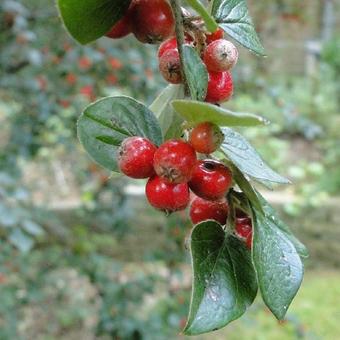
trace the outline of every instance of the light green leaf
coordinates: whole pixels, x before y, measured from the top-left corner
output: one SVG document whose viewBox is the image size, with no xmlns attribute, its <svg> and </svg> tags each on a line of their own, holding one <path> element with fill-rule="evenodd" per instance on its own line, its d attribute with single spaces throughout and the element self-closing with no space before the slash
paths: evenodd
<svg viewBox="0 0 340 340">
<path fill-rule="evenodd" d="M 254 27 L 248 11 L 246 0 L 214 0 L 212 7 L 212 14 L 222 29 L 234 39 L 242 45 L 257 54 L 263 56 L 266 54 Z"/>
<path fill-rule="evenodd" d="M 216 124 L 220 126 L 254 126 L 268 123 L 264 118 L 253 114 L 247 113 L 237 113 L 217 106 L 212 104 L 189 100 L 174 100 L 172 104 L 175 110 L 185 118 L 189 122 L 194 124 L 208 121 Z"/>
<path fill-rule="evenodd" d="M 62 19 L 66 28 L 72 37 L 82 44 L 85 44 L 93 41 L 99 38 L 109 31 L 116 22 L 119 21 L 129 6 L 131 0 L 57 0 L 57 3 L 60 13 Z"/>
<path fill-rule="evenodd" d="M 303 277 L 303 265 L 299 255 L 293 244 L 283 231 L 281 231 L 273 221 L 254 209 L 253 212 L 253 238 L 252 255 L 261 294 L 265 303 L 279 321 L 283 319 L 287 311 L 301 284 Z"/>
<path fill-rule="evenodd" d="M 80 141 L 92 159 L 102 166 L 112 171 L 118 171 L 116 156 L 117 149 L 122 141 L 129 136 L 125 134 L 126 130 L 132 136 L 140 136 L 148 138 L 157 145 L 162 144 L 162 134 L 157 119 L 149 109 L 141 103 L 131 98 L 123 96 L 107 97 L 99 100 L 89 105 L 83 112 L 78 121 L 78 136 Z"/>
<path fill-rule="evenodd" d="M 192 47 L 187 45 L 183 45 L 184 70 L 186 81 L 188 85 L 190 92 L 191 96 L 194 100 L 203 101 L 206 97 L 208 81 L 208 73 L 206 67 L 202 61 L 196 50 Z"/>
<path fill-rule="evenodd" d="M 244 173 L 260 182 L 265 181 L 284 184 L 289 184 L 290 181 L 278 174 L 273 170 L 266 164 L 264 162 L 256 151 L 244 137 L 240 134 L 233 130 L 229 128 L 222 128 L 225 138 L 221 146 L 221 149 L 231 162 L 232 162 Z"/>
<path fill-rule="evenodd" d="M 190 310 L 187 324 L 184 330 L 184 334 L 189 335 L 195 335 L 215 330 L 221 328 L 230 322 L 240 317 L 252 303 L 256 296 L 257 290 L 256 276 L 252 265 L 250 252 L 243 243 L 231 235 L 227 235 L 219 224 L 213 221 L 208 221 L 196 225 L 191 234 L 191 250 L 193 270 L 193 289 Z"/>
</svg>

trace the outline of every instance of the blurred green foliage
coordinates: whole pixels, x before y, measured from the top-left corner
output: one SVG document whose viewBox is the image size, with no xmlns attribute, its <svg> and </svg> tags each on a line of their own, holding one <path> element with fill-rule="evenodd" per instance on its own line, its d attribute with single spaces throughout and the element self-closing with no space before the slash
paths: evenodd
<svg viewBox="0 0 340 340">
<path fill-rule="evenodd" d="M 67 338 L 159 339 L 174 338 L 184 324 L 189 300 L 190 280 L 183 264 L 188 262 L 183 242 L 190 228 L 185 216 L 171 216 L 166 223 L 155 213 L 138 211 L 138 199 L 127 197 L 124 190 L 128 183 L 120 178 L 115 180 L 85 157 L 77 142 L 75 125 L 78 115 L 87 104 L 99 97 L 120 93 L 132 96 L 149 104 L 164 84 L 157 71 L 156 48 L 140 44 L 130 37 L 119 42 L 104 38 L 88 46 L 79 46 L 67 36 L 57 17 L 55 7 L 42 0 L 3 0 L 0 6 L 0 150 L 0 339 L 51 338 Z M 339 38 L 326 44 L 321 55 L 320 69 L 315 78 L 292 76 L 271 77 L 263 72 L 263 61 L 255 61 L 255 74 L 246 72 L 248 65 L 240 63 L 235 75 L 236 83 L 235 95 L 227 108 L 257 113 L 271 120 L 272 124 L 265 128 L 242 130 L 273 167 L 293 179 L 296 201 L 286 203 L 286 211 L 293 215 L 302 215 L 306 206 L 317 206 L 330 195 L 336 195 L 340 193 L 339 84 Z M 294 304 L 286 325 L 278 326 L 261 305 L 256 305 L 251 315 L 233 324 L 229 331 L 216 334 L 216 339 L 237 338 L 263 339 L 263 335 L 280 339 L 308 337 L 334 339 L 337 335 L 336 311 L 328 306 L 337 306 L 339 294 L 336 276 L 307 277 L 305 288 Z M 53 163 L 57 158 L 62 163 L 68 156 L 71 160 L 82 202 L 69 216 L 34 203 L 32 188 L 23 179 L 29 163 Z M 256 12 L 271 9 L 278 15 L 289 20 L 304 20 L 306 1 L 252 2 Z M 137 229 L 147 225 L 151 232 L 145 236 Z M 122 257 L 138 263 L 129 265 L 123 262 Z M 321 238 L 314 228 L 315 238 Z"/>
</svg>

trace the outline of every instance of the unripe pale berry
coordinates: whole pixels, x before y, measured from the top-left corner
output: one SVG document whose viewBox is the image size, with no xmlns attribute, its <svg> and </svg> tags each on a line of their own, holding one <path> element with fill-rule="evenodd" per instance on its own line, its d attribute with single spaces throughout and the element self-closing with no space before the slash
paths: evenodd
<svg viewBox="0 0 340 340">
<path fill-rule="evenodd" d="M 232 184 L 232 173 L 229 168 L 222 163 L 214 160 L 205 160 L 203 161 L 198 161 L 194 167 L 191 179 L 189 182 L 189 186 L 192 191 L 198 196 L 207 200 L 215 200 L 222 199 L 226 195 Z"/>
<path fill-rule="evenodd" d="M 180 183 L 187 182 L 191 179 L 192 172 L 197 160 L 195 151 L 192 146 L 184 141 L 180 140 L 168 140 L 159 147 L 154 156 L 154 168 L 158 176 L 160 176 L 169 182 L 174 183 Z"/>
<path fill-rule="evenodd" d="M 172 49 L 164 52 L 164 53 L 159 59 L 159 69 L 164 79 L 170 83 L 174 84 L 178 84 L 182 82 L 181 70 L 181 66 L 179 53 L 177 49 Z"/>
<path fill-rule="evenodd" d="M 130 177 L 138 179 L 151 177 L 154 173 L 153 162 L 154 155 L 157 149 L 157 147 L 149 140 L 145 138 L 141 137 L 134 136 L 125 139 L 122 143 L 118 150 L 117 161 L 118 159 L 118 165 L 122 173 Z"/>
<path fill-rule="evenodd" d="M 154 176 L 149 179 L 146 185 L 146 196 L 149 202 L 154 208 L 170 213 L 176 211 L 185 209 L 189 202 L 190 197 L 189 190 L 187 183 L 183 183 L 177 184 L 169 183 L 162 178 L 158 176 Z"/>
<path fill-rule="evenodd" d="M 204 52 L 204 56 L 203 59 L 208 71 L 218 72 L 227 71 L 231 69 L 236 63 L 238 59 L 238 51 L 234 44 L 227 40 L 223 39 L 219 39 L 209 44 Z"/>
<path fill-rule="evenodd" d="M 227 71 L 222 72 L 208 72 L 209 76 L 207 91 L 207 94 L 205 100 L 206 102 L 215 103 L 220 103 L 229 100 L 233 93 L 233 83 L 231 74 Z"/>
<path fill-rule="evenodd" d="M 214 201 L 210 201 L 203 199 L 199 197 L 195 197 L 191 204 L 190 209 L 190 215 L 191 221 L 195 224 L 208 220 L 214 220 L 221 224 L 221 225 L 225 225 L 227 220 L 228 212 L 228 205 L 225 199 Z"/>
<path fill-rule="evenodd" d="M 223 141 L 224 136 L 220 128 L 216 124 L 209 122 L 204 122 L 197 125 L 190 133 L 189 142 L 195 150 L 195 151 L 200 153 L 209 154 L 217 150 Z"/>
<path fill-rule="evenodd" d="M 156 44 L 161 42 L 173 35 L 174 31 L 174 17 L 169 3 L 165 0 L 137 0 L 132 4 L 130 12 L 132 31 L 138 40 L 144 43 Z"/>
</svg>

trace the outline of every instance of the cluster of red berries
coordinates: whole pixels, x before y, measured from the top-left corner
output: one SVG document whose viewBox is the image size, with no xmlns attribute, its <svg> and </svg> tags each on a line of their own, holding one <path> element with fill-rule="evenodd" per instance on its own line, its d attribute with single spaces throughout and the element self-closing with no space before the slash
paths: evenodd
<svg viewBox="0 0 340 340">
<path fill-rule="evenodd" d="M 191 132 L 188 142 L 178 139 L 168 140 L 158 147 L 145 137 L 129 137 L 122 142 L 117 154 L 118 164 L 121 172 L 130 177 L 139 179 L 148 178 L 145 191 L 149 203 L 155 208 L 169 213 L 184 209 L 190 204 L 190 189 L 195 196 L 192 200 L 190 208 L 190 218 L 194 224 L 211 219 L 217 221 L 222 225 L 226 224 L 229 209 L 227 204 L 226 195 L 231 187 L 233 179 L 231 170 L 221 162 L 211 159 L 198 160 L 196 152 L 207 155 L 217 150 L 223 140 L 223 134 L 217 125 L 209 122 L 199 123 Z M 251 232 L 251 221 L 244 216 L 238 216 L 236 220 L 236 233 L 249 243 L 248 236 L 244 234 L 249 226 Z"/>
<path fill-rule="evenodd" d="M 111 38 L 120 38 L 133 33 L 138 40 L 144 43 L 149 43 L 153 44 L 162 43 L 158 49 L 159 67 L 160 71 L 165 80 L 173 84 L 178 84 L 182 83 L 182 74 L 180 56 L 177 47 L 177 40 L 174 36 L 175 25 L 174 18 L 171 7 L 166 0 L 133 0 L 124 17 L 105 35 Z M 198 49 L 202 59 L 208 70 L 208 83 L 205 101 L 212 103 L 220 103 L 229 100 L 233 92 L 233 82 L 230 70 L 236 63 L 238 59 L 238 52 L 235 46 L 229 41 L 223 39 L 223 30 L 219 29 L 215 32 L 211 34 L 199 32 L 201 34 L 193 33 L 189 28 L 185 35 L 185 44 L 194 46 L 200 44 Z M 189 15 L 186 10 L 182 10 L 184 15 Z"/>
</svg>

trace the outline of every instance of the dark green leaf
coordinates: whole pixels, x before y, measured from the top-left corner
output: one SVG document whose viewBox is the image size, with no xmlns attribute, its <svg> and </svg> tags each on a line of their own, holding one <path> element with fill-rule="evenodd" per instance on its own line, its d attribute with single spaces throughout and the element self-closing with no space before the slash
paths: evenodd
<svg viewBox="0 0 340 340">
<path fill-rule="evenodd" d="M 187 45 L 183 45 L 183 55 L 185 63 L 184 64 L 184 71 L 187 83 L 190 91 L 191 97 L 195 100 L 201 101 L 205 99 L 207 91 L 208 77 L 208 73 L 206 68 L 200 57 L 197 52 L 193 47 Z"/>
<path fill-rule="evenodd" d="M 124 131 L 129 131 L 130 135 L 147 137 L 157 145 L 161 144 L 162 140 L 162 134 L 157 119 L 149 109 L 141 103 L 131 98 L 122 96 L 104 98 L 88 106 L 78 120 L 78 136 L 85 149 L 95 161 L 104 167 L 112 171 L 118 171 L 116 159 L 116 152 L 118 145 L 128 136 L 116 130 L 118 126 Z"/>
<path fill-rule="evenodd" d="M 170 85 L 165 88 L 150 106 L 150 110 L 154 112 L 159 121 L 163 134 L 165 140 L 173 138 L 177 138 L 181 137 L 183 131 L 182 127 L 183 119 L 173 108 L 170 104 L 172 100 L 184 98 L 184 90 L 182 85 Z"/>
<path fill-rule="evenodd" d="M 268 307 L 279 320 L 283 319 L 291 302 L 295 296 L 301 284 L 303 276 L 303 266 L 300 258 L 293 244 L 283 231 L 279 229 L 272 219 L 268 218 L 254 209 L 253 214 L 253 226 L 254 230 L 253 237 L 253 249 L 252 254 L 260 290 L 264 301 Z"/>
<path fill-rule="evenodd" d="M 57 0 L 58 5 L 61 17 L 67 29 L 72 37 L 82 44 L 86 44 L 99 38 L 109 31 L 112 26 L 121 18 L 129 6 L 131 0 Z"/>
<path fill-rule="evenodd" d="M 257 54 L 263 56 L 266 54 L 254 27 L 248 11 L 246 0 L 214 0 L 212 7 L 212 14 L 218 23 L 220 23 L 220 27 L 234 39 L 242 45 Z"/>
<path fill-rule="evenodd" d="M 280 229 L 291 242 L 292 242 L 301 258 L 305 258 L 309 256 L 308 251 L 306 247 L 293 235 L 289 227 L 280 219 L 275 211 L 269 203 L 265 200 L 261 194 L 257 192 L 257 196 L 260 201 L 261 204 L 264 212 L 267 219 L 271 221 L 271 223 L 276 225 L 276 227 Z"/>
<path fill-rule="evenodd" d="M 193 123 L 198 123 L 207 121 L 212 122 L 220 126 L 254 126 L 262 124 L 266 124 L 268 121 L 261 117 L 253 114 L 247 113 L 237 113 L 217 106 L 212 104 L 189 100 L 174 100 L 172 104 L 176 111 L 184 117 L 188 122 Z"/>
<path fill-rule="evenodd" d="M 233 130 L 229 128 L 222 128 L 225 137 L 224 141 L 221 146 L 222 151 L 223 151 L 230 161 L 232 161 L 243 173 L 248 175 L 258 181 L 266 181 L 276 183 L 287 184 L 291 182 L 274 171 L 267 165 L 264 162 L 256 151 L 244 137 L 240 134 Z"/>
<path fill-rule="evenodd" d="M 191 250 L 193 269 L 193 290 L 189 315 L 187 324 L 183 332 L 188 335 L 195 335 L 221 328 L 230 322 L 240 317 L 252 303 L 256 296 L 257 290 L 256 276 L 252 265 L 250 252 L 243 243 L 231 235 L 227 235 L 218 223 L 212 221 L 208 221 L 196 225 L 191 235 Z"/>
</svg>

